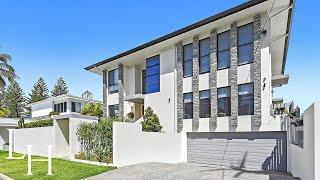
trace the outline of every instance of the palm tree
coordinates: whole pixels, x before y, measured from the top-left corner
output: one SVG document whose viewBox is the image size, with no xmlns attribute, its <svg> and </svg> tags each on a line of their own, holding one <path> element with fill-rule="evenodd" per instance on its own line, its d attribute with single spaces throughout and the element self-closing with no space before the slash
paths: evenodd
<svg viewBox="0 0 320 180">
<path fill-rule="evenodd" d="M 11 56 L 6 54 L 0 54 L 0 89 L 2 89 L 6 86 L 6 82 L 8 81 L 10 82 L 14 81 L 14 79 L 18 78 L 18 77 L 15 72 L 14 68 L 9 64 L 11 61 Z"/>
</svg>

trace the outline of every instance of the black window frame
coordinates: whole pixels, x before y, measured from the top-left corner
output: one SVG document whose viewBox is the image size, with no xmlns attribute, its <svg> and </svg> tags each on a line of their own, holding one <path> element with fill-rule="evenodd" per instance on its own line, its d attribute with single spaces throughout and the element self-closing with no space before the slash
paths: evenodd
<svg viewBox="0 0 320 180">
<path fill-rule="evenodd" d="M 114 105 L 110 105 L 108 106 L 109 114 L 108 113 L 109 117 L 113 117 L 113 118 L 118 116 L 117 112 L 115 111 L 118 110 L 119 112 L 119 104 L 112 104 Z M 113 111 L 115 112 L 112 112 Z M 111 114 L 112 113 L 114 114 Z"/>
<path fill-rule="evenodd" d="M 183 77 L 185 78 L 194 76 L 193 75 L 193 43 L 188 43 L 190 44 L 183 45 Z M 185 49 L 187 46 L 191 46 L 191 50 L 192 54 L 191 59 L 185 59 Z M 191 63 L 191 74 L 186 75 L 185 72 L 185 68 L 186 64 L 185 66 L 186 63 Z"/>
<path fill-rule="evenodd" d="M 62 102 L 60 103 L 56 103 L 52 106 L 54 106 L 54 111 L 56 112 L 63 113 L 67 112 L 67 102 Z"/>
<path fill-rule="evenodd" d="M 160 92 L 160 84 L 161 86 L 160 79 L 160 65 L 161 67 L 160 59 L 160 57 L 161 59 L 160 54 L 153 56 L 146 59 L 146 68 L 144 71 L 145 72 L 145 76 L 143 81 L 144 81 L 144 86 L 143 88 L 144 94 L 150 94 Z M 151 68 L 155 67 L 158 66 L 158 68 L 159 68 L 157 73 L 149 75 L 147 75 L 147 68 Z M 153 76 L 157 76 L 159 78 L 159 82 L 156 83 L 148 84 L 148 78 L 155 77 Z M 158 58 L 158 62 L 159 63 L 148 66 L 147 64 L 147 61 L 151 60 L 150 61 L 154 60 L 155 59 L 153 58 Z M 149 86 L 153 86 L 155 85 L 159 86 L 159 89 L 155 91 L 151 91 L 149 92 L 147 88 Z"/>
<path fill-rule="evenodd" d="M 231 47 L 231 35 L 230 37 L 231 31 L 229 30 L 222 32 L 218 34 L 217 35 L 217 70 L 229 69 L 231 64 L 231 53 L 230 55 L 231 51 L 230 53 Z M 221 36 L 226 33 L 227 33 L 229 34 L 228 38 L 229 36 L 228 40 L 229 38 L 229 45 L 226 47 L 228 47 L 227 49 L 219 50 L 219 36 Z M 230 64 L 226 67 L 224 67 L 220 68 L 219 65 L 220 60 L 219 58 L 219 54 L 221 53 L 225 53 L 226 51 L 228 55 L 229 53 L 229 57 L 228 64 Z"/>
<path fill-rule="evenodd" d="M 108 90 L 109 94 L 111 94 L 118 93 L 119 89 L 118 82 L 118 80 L 113 79 L 115 78 L 115 74 L 120 72 L 119 71 L 119 69 L 117 68 L 109 71 L 108 72 Z M 113 87 L 115 86 L 118 88 L 115 90 L 110 90 L 112 86 Z M 111 80 L 110 76 L 114 77 L 112 78 L 113 80 L 111 83 L 110 78 Z M 119 73 L 118 75 L 119 78 Z"/>
<path fill-rule="evenodd" d="M 221 87 L 217 88 L 217 111 L 218 117 L 226 117 L 231 116 L 231 86 L 224 86 L 226 87 Z M 228 92 L 229 96 L 223 97 L 219 97 L 219 90 L 224 89 L 228 88 L 229 94 Z M 223 111 L 219 111 L 221 110 L 220 107 L 223 106 L 223 108 L 221 109 L 227 109 L 226 111 L 222 110 Z"/>
<path fill-rule="evenodd" d="M 206 37 L 208 38 L 205 38 L 199 41 L 199 74 L 203 74 L 211 72 L 210 71 L 210 37 Z M 201 43 L 205 42 L 203 41 L 208 41 L 208 45 L 209 45 L 208 50 L 209 51 L 204 54 L 200 53 L 202 52 L 201 47 Z M 202 70 L 203 66 L 202 68 L 201 63 L 202 65 L 201 61 L 204 61 L 207 56 L 208 60 L 208 69 L 206 70 Z"/>
<path fill-rule="evenodd" d="M 242 66 L 244 65 L 253 63 L 254 59 L 254 35 L 253 22 L 251 22 L 246 24 L 245 24 L 241 26 L 237 27 L 237 54 L 238 62 L 238 66 Z M 252 30 L 252 41 L 242 44 L 239 43 L 240 36 L 239 35 L 239 30 L 244 27 L 246 26 L 251 26 Z M 252 59 L 248 62 L 240 63 L 240 56 L 239 58 L 240 52 L 240 47 L 249 46 L 247 45 L 251 45 L 252 47 Z"/>
<path fill-rule="evenodd" d="M 238 115 L 241 116 L 250 115 L 254 115 L 254 84 L 253 82 L 251 83 L 239 84 L 238 87 Z M 251 85 L 252 91 L 252 93 L 244 94 L 240 95 L 240 86 L 244 86 L 246 85 Z M 250 101 L 250 102 L 249 106 L 250 104 L 249 110 L 244 110 L 244 112 L 241 106 L 241 103 L 244 101 Z"/>
<path fill-rule="evenodd" d="M 184 93 L 183 96 L 183 118 L 186 119 L 192 119 L 193 117 L 193 93 L 191 92 L 189 93 Z M 188 95 L 190 95 L 191 93 L 191 102 L 186 103 L 185 100 L 187 98 L 184 98 Z M 188 104 L 188 106 L 185 105 Z M 186 108 L 187 107 L 189 108 Z"/>
<path fill-rule="evenodd" d="M 71 112 L 73 112 L 80 113 L 81 109 L 81 105 L 82 106 L 80 102 L 78 102 L 72 101 L 71 104 Z M 80 110 L 78 111 L 77 112 L 76 104 L 80 104 Z"/>
<path fill-rule="evenodd" d="M 210 118 L 211 116 L 211 93 L 210 89 L 205 90 L 199 91 L 199 117 L 202 118 Z M 203 98 L 201 95 L 202 93 L 206 93 L 205 92 L 209 94 L 208 97 Z"/>
</svg>

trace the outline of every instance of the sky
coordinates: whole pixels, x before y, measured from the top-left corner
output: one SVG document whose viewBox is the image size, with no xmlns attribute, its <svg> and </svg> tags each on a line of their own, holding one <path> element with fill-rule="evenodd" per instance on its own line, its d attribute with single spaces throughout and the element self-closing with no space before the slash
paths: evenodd
<svg viewBox="0 0 320 180">
<path fill-rule="evenodd" d="M 63 77 L 67 82 L 70 94 L 79 96 L 86 90 L 93 92 L 95 99 L 102 100 L 102 77 L 82 69 L 87 66 L 127 50 L 215 14 L 245 2 L 244 0 L 201 0 L 201 2 L 192 0 L 164 0 L 158 1 L 142 0 L 128 1 L 112 0 L 68 0 L 0 0 L 1 11 L 0 16 L 0 53 L 6 53 L 11 55 L 13 59 L 12 64 L 15 68 L 20 78 L 18 81 L 24 90 L 26 95 L 30 93 L 32 87 L 39 77 L 43 77 L 51 90 L 58 77 Z M 320 26 L 317 12 L 320 4 L 318 0 L 296 0 L 291 36 L 285 72 L 290 75 L 289 85 L 274 89 L 274 97 L 282 97 L 287 102 L 292 100 L 304 110 L 315 101 L 320 101 L 320 63 L 319 32 Z"/>
</svg>

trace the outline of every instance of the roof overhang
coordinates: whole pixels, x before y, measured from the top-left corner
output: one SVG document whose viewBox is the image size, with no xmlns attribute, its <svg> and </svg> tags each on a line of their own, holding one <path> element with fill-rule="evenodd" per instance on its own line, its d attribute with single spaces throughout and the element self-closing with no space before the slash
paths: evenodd
<svg viewBox="0 0 320 180">
<path fill-rule="evenodd" d="M 274 75 L 276 76 L 272 76 L 272 87 L 280 87 L 280 86 L 288 84 L 289 79 L 289 75 Z"/>
<path fill-rule="evenodd" d="M 293 6 L 294 0 L 283 0 L 279 1 L 269 0 L 251 0 L 240 5 L 190 25 L 178 30 L 139 46 L 99 62 L 85 68 L 85 69 L 100 75 L 102 75 L 102 70 L 115 66 L 119 63 L 124 62 L 129 65 L 137 59 L 143 60 L 147 57 L 154 55 L 162 50 L 166 50 L 183 40 L 192 38 L 192 37 L 197 35 L 225 25 L 229 25 L 236 19 L 250 17 L 258 13 L 263 14 L 275 15 L 270 18 L 271 28 L 271 39 L 275 41 L 271 44 L 277 48 L 271 48 L 272 64 L 272 74 L 278 75 L 284 73 L 285 65 L 287 54 L 293 9 L 288 7 Z"/>
<path fill-rule="evenodd" d="M 13 128 L 18 127 L 18 123 L 19 119 L 11 118 L 0 118 L 0 127 Z"/>
<path fill-rule="evenodd" d="M 135 94 L 133 95 L 125 96 L 124 99 L 126 101 L 134 103 L 143 104 L 144 102 L 144 95 L 142 94 Z"/>
</svg>

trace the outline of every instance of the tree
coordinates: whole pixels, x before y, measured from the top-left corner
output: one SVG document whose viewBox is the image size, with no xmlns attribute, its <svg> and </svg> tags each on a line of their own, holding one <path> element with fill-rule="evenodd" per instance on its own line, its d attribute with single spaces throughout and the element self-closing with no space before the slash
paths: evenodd
<svg viewBox="0 0 320 180">
<path fill-rule="evenodd" d="M 59 96 L 64 94 L 68 94 L 68 88 L 66 83 L 62 77 L 60 78 L 59 78 L 54 86 L 53 90 L 51 92 L 51 96 L 54 97 Z"/>
<path fill-rule="evenodd" d="M 99 117 L 99 118 L 103 116 L 103 112 L 102 109 L 101 104 L 97 103 L 93 104 L 95 103 L 87 103 L 89 104 L 85 104 L 83 108 L 82 108 L 80 113 L 84 115 L 94 116 Z"/>
<path fill-rule="evenodd" d="M 14 68 L 9 64 L 11 61 L 11 56 L 6 54 L 0 54 L 0 89 L 4 89 L 7 83 L 7 81 L 12 82 L 18 77 L 15 72 Z"/>
<path fill-rule="evenodd" d="M 9 86 L 5 89 L 4 96 L 4 104 L 6 108 L 10 111 L 9 116 L 9 117 L 14 118 L 21 117 L 24 111 L 25 103 L 26 102 L 25 100 L 24 93 L 22 89 L 17 82 L 13 81 L 15 82 L 11 82 Z"/>
<path fill-rule="evenodd" d="M 158 116 L 155 114 L 151 108 L 152 107 L 147 107 L 145 111 L 144 120 L 141 122 L 142 126 L 142 130 L 148 132 L 161 132 L 162 126 L 160 124 Z"/>
<path fill-rule="evenodd" d="M 31 94 L 29 94 L 30 98 L 29 99 L 29 103 L 32 103 L 44 100 L 45 99 L 49 98 L 49 92 L 46 84 L 43 78 L 41 77 L 40 77 L 37 82 L 33 85 L 33 89 L 31 90 Z"/>
<path fill-rule="evenodd" d="M 93 99 L 93 93 L 87 90 L 83 93 L 82 94 L 82 98 L 87 99 Z"/>
</svg>

